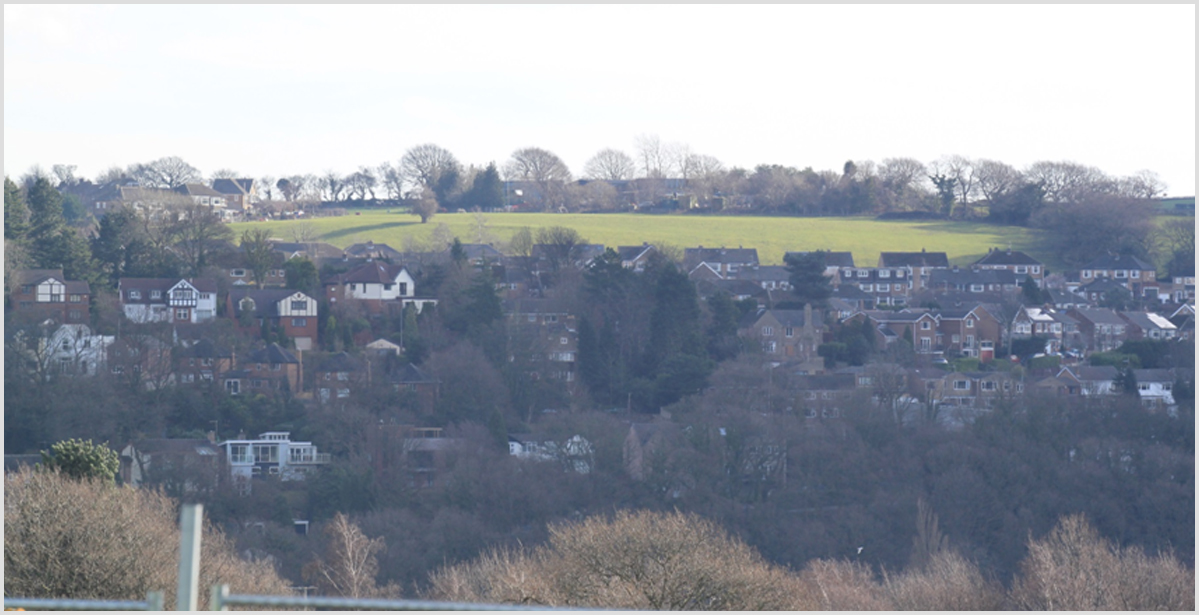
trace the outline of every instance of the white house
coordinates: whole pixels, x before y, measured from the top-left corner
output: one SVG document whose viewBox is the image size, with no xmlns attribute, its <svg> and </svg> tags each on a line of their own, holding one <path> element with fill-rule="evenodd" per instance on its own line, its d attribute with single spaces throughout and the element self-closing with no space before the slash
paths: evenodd
<svg viewBox="0 0 1199 615">
<path fill-rule="evenodd" d="M 84 375 L 93 376 L 105 368 L 107 354 L 106 350 L 115 340 L 114 336 L 95 335 L 87 325 L 77 324 L 64 324 L 47 334 L 39 334 L 36 343 L 36 350 L 27 342 L 23 342 L 26 356 L 36 364 L 39 371 L 44 374 Z M 46 332 L 53 325 L 53 321 L 47 321 L 41 330 Z"/>
<path fill-rule="evenodd" d="M 436 299 L 422 299 L 416 297 L 414 280 L 404 266 L 390 264 L 378 261 L 371 261 L 344 273 L 324 280 L 326 296 L 332 304 L 341 301 L 361 301 L 369 307 L 380 309 L 389 304 L 403 306 L 414 305 L 419 312 L 426 303 L 436 304 Z"/>
<path fill-rule="evenodd" d="M 511 455 L 521 459 L 540 461 L 556 461 L 563 464 L 566 469 L 582 474 L 589 473 L 594 464 L 594 452 L 592 444 L 580 435 L 576 435 L 561 443 L 550 441 L 541 442 L 533 441 L 523 441 L 509 436 L 509 451 Z"/>
<path fill-rule="evenodd" d="M 330 454 L 320 453 L 311 442 L 294 442 L 290 440 L 290 432 L 264 432 L 255 439 L 233 439 L 222 442 L 218 445 L 224 449 L 228 466 L 235 483 L 242 494 L 250 492 L 250 478 L 277 475 L 283 480 L 302 480 L 307 473 L 314 471 L 320 465 L 330 463 Z"/>
<path fill-rule="evenodd" d="M 1173 370 L 1167 369 L 1137 369 L 1132 371 L 1136 379 L 1141 403 L 1145 408 L 1156 409 L 1161 408 L 1171 412 L 1176 404 L 1173 395 L 1173 386 L 1176 376 Z"/>
<path fill-rule="evenodd" d="M 118 285 L 119 298 L 124 314 L 129 320 L 140 323 L 152 322 L 197 323 L 209 321 L 215 318 L 217 305 L 217 288 L 214 281 L 205 279 L 139 278 L 122 278 Z"/>
</svg>

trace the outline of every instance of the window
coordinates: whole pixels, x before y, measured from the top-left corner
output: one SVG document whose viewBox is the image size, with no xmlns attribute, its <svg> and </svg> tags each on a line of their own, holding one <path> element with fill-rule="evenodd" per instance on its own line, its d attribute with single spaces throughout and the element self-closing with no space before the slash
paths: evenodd
<svg viewBox="0 0 1199 615">
<path fill-rule="evenodd" d="M 1151 390 L 1151 385 L 1148 383 L 1139 383 L 1138 386 L 1139 390 L 1142 391 L 1147 392 Z"/>
<path fill-rule="evenodd" d="M 877 287 L 878 292 L 890 292 L 890 285 L 888 284 L 878 284 Z"/>
<path fill-rule="evenodd" d="M 232 395 L 237 395 L 240 391 L 240 380 L 227 380 L 225 383 L 225 387 L 228 393 Z"/>
<path fill-rule="evenodd" d="M 282 364 L 278 363 L 275 363 L 271 364 L 271 370 L 274 371 L 280 371 L 282 367 Z"/>
<path fill-rule="evenodd" d="M 1135 279 L 1141 277 L 1139 276 L 1140 272 L 1141 271 L 1135 270 L 1134 270 L 1130 272 L 1130 277 Z"/>
<path fill-rule="evenodd" d="M 73 321 L 78 321 L 82 319 L 82 313 L 77 310 L 69 310 L 68 313 L 68 320 Z"/>
<path fill-rule="evenodd" d="M 185 308 L 175 309 L 175 320 L 189 320 L 189 311 Z"/>
<path fill-rule="evenodd" d="M 1093 277 L 1092 275 L 1092 271 L 1088 270 L 1083 270 L 1081 276 L 1083 278 L 1089 278 Z"/>
<path fill-rule="evenodd" d="M 873 292 L 873 286 L 870 284 L 861 284 L 860 287 L 863 292 Z"/>
<path fill-rule="evenodd" d="M 966 380 L 955 380 L 953 383 L 953 389 L 957 391 L 970 390 L 970 381 Z"/>
<path fill-rule="evenodd" d="M 967 328 L 974 328 L 974 323 L 976 322 L 972 319 L 967 318 L 965 322 Z"/>
<path fill-rule="evenodd" d="M 291 311 L 297 311 L 302 312 L 307 310 L 308 306 L 307 301 L 301 300 L 291 300 Z"/>
<path fill-rule="evenodd" d="M 960 341 L 960 335 L 958 334 L 953 334 L 952 337 L 952 343 L 957 345 Z"/>
<path fill-rule="evenodd" d="M 407 296 L 409 294 L 407 288 L 407 283 L 401 282 L 399 285 L 399 294 L 403 296 Z"/>
<path fill-rule="evenodd" d="M 232 277 L 243 277 L 246 275 L 246 271 L 243 269 L 233 269 L 230 273 Z"/>
<path fill-rule="evenodd" d="M 391 291 L 392 289 L 393 284 L 389 283 L 385 283 L 384 285 L 383 283 L 383 290 L 386 291 Z"/>
<path fill-rule="evenodd" d="M 777 343 L 773 341 L 767 343 L 767 352 L 772 353 L 777 353 Z"/>
<path fill-rule="evenodd" d="M 862 269 L 864 270 L 858 270 L 856 275 L 860 278 L 865 278 L 869 276 L 869 272 L 870 271 Z"/>
<path fill-rule="evenodd" d="M 204 366 L 212 366 L 213 364 L 213 359 L 211 358 L 202 358 L 201 361 L 201 365 Z"/>
<path fill-rule="evenodd" d="M 784 332 L 786 337 L 790 338 L 793 337 L 794 332 L 794 328 L 792 327 L 786 327 Z"/>
<path fill-rule="evenodd" d="M 1039 274 L 1040 272 L 1040 268 L 1041 267 L 1033 265 L 1035 266 L 1032 266 L 1031 271 L 1033 274 Z"/>
<path fill-rule="evenodd" d="M 69 295 L 69 301 L 72 303 L 78 303 L 82 302 L 82 296 L 79 294 L 73 294 Z"/>
<path fill-rule="evenodd" d="M 763 326 L 762 329 L 762 335 L 765 336 L 772 336 L 773 334 L 773 327 L 769 326 Z"/>
<path fill-rule="evenodd" d="M 32 285 L 23 285 L 22 287 L 22 291 L 20 291 L 24 294 L 32 294 L 33 290 L 33 289 Z"/>
<path fill-rule="evenodd" d="M 277 444 L 256 444 L 252 446 L 254 457 L 256 462 L 260 463 L 264 462 L 269 463 L 278 463 L 279 459 L 278 453 L 279 447 Z"/>
<path fill-rule="evenodd" d="M 348 372 L 337 372 L 336 376 L 338 381 L 348 381 L 349 377 L 349 376 Z"/>
<path fill-rule="evenodd" d="M 350 390 L 346 388 L 339 388 L 337 391 L 337 398 L 347 398 L 350 394 Z"/>
<path fill-rule="evenodd" d="M 981 390 L 986 391 L 993 391 L 997 390 L 996 382 L 991 380 L 987 380 L 980 383 Z"/>
<path fill-rule="evenodd" d="M 293 318 L 291 321 L 293 327 L 306 327 L 307 321 L 306 323 L 307 318 Z"/>
<path fill-rule="evenodd" d="M 972 284 L 970 287 L 970 291 L 976 293 L 984 291 L 985 287 L 981 284 Z"/>
<path fill-rule="evenodd" d="M 923 336 L 920 340 L 920 350 L 926 352 L 931 350 L 931 339 Z"/>
<path fill-rule="evenodd" d="M 128 298 L 132 300 L 141 300 L 141 294 L 139 290 L 129 290 L 128 293 Z"/>
<path fill-rule="evenodd" d="M 150 299 L 160 299 L 162 298 L 162 294 L 160 290 L 151 290 L 150 293 Z"/>
<path fill-rule="evenodd" d="M 922 321 L 921 324 L 921 329 L 924 330 L 930 330 L 931 328 L 931 322 L 927 321 Z"/>
<path fill-rule="evenodd" d="M 1122 279 L 1127 277 L 1127 271 L 1123 270 L 1117 270 L 1115 273 L 1115 278 Z"/>
<path fill-rule="evenodd" d="M 882 269 L 883 270 L 878 270 L 878 277 L 881 278 L 889 278 L 891 273 L 890 270 Z"/>
</svg>

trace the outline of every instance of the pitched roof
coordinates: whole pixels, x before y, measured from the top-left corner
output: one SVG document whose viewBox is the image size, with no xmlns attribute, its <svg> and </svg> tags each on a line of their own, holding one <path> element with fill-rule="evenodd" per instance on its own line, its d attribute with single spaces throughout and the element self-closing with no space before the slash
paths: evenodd
<svg viewBox="0 0 1199 615">
<path fill-rule="evenodd" d="M 216 281 L 205 278 L 125 278 L 119 279 L 118 286 L 119 291 L 136 290 L 143 291 L 141 299 L 134 299 L 132 302 L 149 302 L 149 290 L 159 290 L 163 292 L 162 301 L 166 301 L 165 293 L 181 282 L 185 282 L 195 288 L 198 292 L 207 293 L 217 293 Z M 122 301 L 130 302 L 126 293 L 122 292 Z"/>
<path fill-rule="evenodd" d="M 929 283 L 931 287 L 944 286 L 950 286 L 965 289 L 973 285 L 986 285 L 1013 286 L 1017 285 L 1015 274 L 1009 270 L 996 270 L 968 268 L 964 269 L 955 267 L 948 269 L 936 269 L 931 272 Z"/>
<path fill-rule="evenodd" d="M 1143 330 L 1161 329 L 1166 330 L 1175 330 L 1178 328 L 1174 324 L 1167 319 L 1155 313 L 1143 312 L 1121 312 L 1120 315 L 1126 320 Z"/>
<path fill-rule="evenodd" d="M 753 266 L 755 267 L 745 268 L 740 270 L 735 274 L 738 279 L 757 281 L 789 281 L 790 275 L 786 267 L 782 266 Z"/>
<path fill-rule="evenodd" d="M 927 252 L 922 250 L 921 252 L 880 252 L 879 267 L 893 267 L 897 266 L 920 267 L 933 267 L 948 268 L 949 264 L 946 252 Z"/>
<path fill-rule="evenodd" d="M 242 309 L 242 300 L 248 297 L 254 302 L 254 318 L 271 318 L 277 316 L 277 312 L 271 309 L 281 301 L 298 294 L 309 296 L 304 293 L 291 289 L 253 289 L 241 287 L 235 287 L 230 289 L 229 295 L 236 315 L 240 314 Z"/>
<path fill-rule="evenodd" d="M 855 267 L 852 252 L 839 252 L 825 251 L 824 253 L 826 266 L 846 267 L 851 268 Z M 800 256 L 809 254 L 811 251 L 789 251 L 784 254 L 784 263 L 789 256 L 794 255 Z"/>
<path fill-rule="evenodd" d="M 247 178 L 231 179 L 223 178 L 214 180 L 212 188 L 216 192 L 227 195 L 248 195 L 253 191 L 254 178 Z"/>
<path fill-rule="evenodd" d="M 377 244 L 371 241 L 363 243 L 352 244 L 344 249 L 345 254 L 352 257 L 363 257 L 401 259 L 402 253 L 386 244 L 379 243 Z"/>
<path fill-rule="evenodd" d="M 245 362 L 250 363 L 268 363 L 275 364 L 279 363 L 298 364 L 298 359 L 291 353 L 274 342 L 265 347 L 252 351 L 246 355 Z"/>
<path fill-rule="evenodd" d="M 1074 309 L 1074 313 L 1086 320 L 1095 324 L 1122 325 L 1126 325 L 1125 321 L 1120 318 L 1115 311 L 1107 308 L 1093 308 L 1079 307 Z"/>
<path fill-rule="evenodd" d="M 737 264 L 746 263 L 755 264 L 759 262 L 757 250 L 753 248 L 748 249 L 742 248 L 706 248 L 700 246 L 696 248 L 685 248 L 684 253 L 684 262 L 687 263 L 689 269 L 702 262 L 717 263 L 732 263 Z"/>
<path fill-rule="evenodd" d="M 365 283 L 388 284 L 394 283 L 396 279 L 405 269 L 402 265 L 392 264 L 374 261 L 359 266 L 342 275 L 336 276 L 335 283 L 341 284 L 348 283 Z"/>
<path fill-rule="evenodd" d="M 1134 369 L 1133 373 L 1138 383 L 1149 382 L 1173 382 L 1176 378 L 1175 370 L 1169 369 Z"/>
<path fill-rule="evenodd" d="M 402 384 L 437 383 L 440 381 L 436 378 L 431 376 L 413 364 L 410 363 L 390 375 L 390 380 L 397 383 Z"/>
<path fill-rule="evenodd" d="M 616 250 L 622 261 L 633 261 L 650 251 L 656 250 L 655 246 L 647 243 L 640 246 L 618 246 Z"/>
<path fill-rule="evenodd" d="M 218 345 L 214 342 L 208 339 L 202 339 L 187 347 L 176 347 L 177 356 L 185 358 L 191 357 L 198 358 L 232 358 L 233 355 L 231 351 Z"/>
<path fill-rule="evenodd" d="M 201 184 L 185 184 L 174 189 L 176 192 L 190 196 L 196 196 L 223 197 L 224 195 L 205 185 Z"/>
<path fill-rule="evenodd" d="M 1106 254 L 1097 258 L 1085 265 L 1082 269 L 1089 270 L 1156 270 L 1154 266 L 1133 255 Z"/>
<path fill-rule="evenodd" d="M 1009 249 L 1005 250 L 995 248 L 988 251 L 989 252 L 973 264 L 980 265 L 1039 265 L 1042 263 L 1022 252 Z"/>
<path fill-rule="evenodd" d="M 319 372 L 355 372 L 363 369 L 364 362 L 350 355 L 346 351 L 342 351 L 325 357 L 320 360 L 316 369 Z"/>
</svg>

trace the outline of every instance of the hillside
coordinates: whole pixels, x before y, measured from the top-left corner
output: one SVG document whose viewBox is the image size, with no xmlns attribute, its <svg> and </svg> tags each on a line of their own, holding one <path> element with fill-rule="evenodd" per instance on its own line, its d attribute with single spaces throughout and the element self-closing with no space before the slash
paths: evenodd
<svg viewBox="0 0 1199 615">
<path fill-rule="evenodd" d="M 439 214 L 424 226 L 411 214 L 372 210 L 352 210 L 348 216 L 307 220 L 242 223 L 232 225 L 238 236 L 245 228 L 267 228 L 278 238 L 291 240 L 298 226 L 309 224 L 321 240 L 340 247 L 371 240 L 403 250 L 404 246 L 427 241 L 441 224 L 467 244 L 477 240 L 479 218 L 485 222 L 487 232 L 502 243 L 523 227 L 534 229 L 557 225 L 576 229 L 587 241 L 611 246 L 661 242 L 681 247 L 757 247 L 761 264 L 781 264 L 785 251 L 822 249 L 834 251 L 851 251 L 858 266 L 875 266 L 880 251 L 945 251 L 953 264 L 968 264 L 980 258 L 990 247 L 1003 246 L 1027 252 L 1059 271 L 1049 256 L 1037 250 L 1037 233 L 1025 228 L 974 223 L 935 221 L 878 221 L 871 218 L 817 218 L 733 216 L 656 216 L 629 214 L 599 214 L 465 213 Z"/>
</svg>

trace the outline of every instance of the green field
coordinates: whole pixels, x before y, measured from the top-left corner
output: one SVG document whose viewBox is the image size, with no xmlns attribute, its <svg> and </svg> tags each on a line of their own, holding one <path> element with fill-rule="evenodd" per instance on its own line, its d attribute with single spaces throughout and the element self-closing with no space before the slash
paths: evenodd
<svg viewBox="0 0 1199 615">
<path fill-rule="evenodd" d="M 972 223 L 936 221 L 910 222 L 880 221 L 869 218 L 816 218 L 733 216 L 662 216 L 627 214 L 442 213 L 423 224 L 412 214 L 370 210 L 351 210 L 349 215 L 306 220 L 240 223 L 232 225 L 238 235 L 246 228 L 267 228 L 276 237 L 290 242 L 301 225 L 308 225 L 321 240 L 339 247 L 370 240 L 401 250 L 429 245 L 437 227 L 445 228 L 438 234 L 458 237 L 464 243 L 477 243 L 480 218 L 494 242 L 505 242 L 522 227 L 566 226 L 575 229 L 589 242 L 610 246 L 660 243 L 683 247 L 756 247 L 762 264 L 781 264 L 785 251 L 818 250 L 851 251 L 858 266 L 875 266 L 881 251 L 944 251 L 954 264 L 968 264 L 980 258 L 991 247 L 1009 247 L 1026 252 L 1057 270 L 1051 258 L 1037 249 L 1035 232 L 1024 228 Z"/>
</svg>

